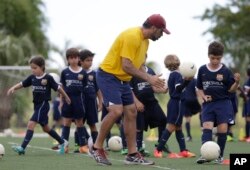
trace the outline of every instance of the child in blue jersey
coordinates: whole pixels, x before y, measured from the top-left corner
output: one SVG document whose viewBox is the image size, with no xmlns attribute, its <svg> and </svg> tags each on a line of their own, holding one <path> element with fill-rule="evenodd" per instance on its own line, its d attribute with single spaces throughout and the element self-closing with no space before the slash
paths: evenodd
<svg viewBox="0 0 250 170">
<path fill-rule="evenodd" d="M 51 98 L 51 89 L 58 91 L 61 93 L 67 103 L 69 104 L 72 102 L 60 85 L 56 83 L 51 75 L 45 73 L 45 61 L 43 57 L 39 56 L 34 56 L 29 62 L 32 71 L 32 75 L 28 76 L 25 80 L 13 86 L 8 90 L 7 95 L 9 95 L 13 93 L 20 88 L 32 86 L 33 98 L 34 108 L 34 112 L 28 123 L 25 137 L 21 146 L 13 146 L 13 150 L 20 155 L 25 154 L 25 150 L 27 146 L 31 140 L 33 136 L 34 130 L 36 125 L 39 124 L 42 126 L 43 131 L 49 134 L 53 138 L 59 142 L 60 146 L 59 153 L 64 154 L 64 146 L 68 144 L 52 129 L 48 125 L 48 113 L 50 108 L 49 101 Z"/>
<path fill-rule="evenodd" d="M 235 92 L 239 86 L 240 76 L 238 73 L 233 74 L 224 64 L 221 63 L 222 56 L 223 58 L 224 46 L 219 42 L 215 41 L 210 43 L 208 47 L 208 53 L 209 63 L 204 65 L 199 68 L 198 72 L 197 83 L 198 93 L 203 101 L 202 106 L 202 111 L 201 115 L 203 126 L 202 140 L 202 144 L 208 141 L 212 141 L 212 128 L 217 124 L 217 132 L 218 138 L 217 142 L 220 147 L 221 152 L 219 157 L 215 161 L 215 163 L 223 164 L 223 160 L 224 150 L 227 138 L 228 123 L 233 112 L 232 105 L 229 96 L 231 92 Z M 199 165 L 209 161 L 201 157 L 196 161 Z"/>
<path fill-rule="evenodd" d="M 190 126 L 192 116 L 200 112 L 201 110 L 201 106 L 198 100 L 196 87 L 196 79 L 194 78 L 195 79 L 191 80 L 189 84 L 188 84 L 183 92 L 181 99 L 181 111 L 184 117 L 186 122 L 185 123 L 186 130 L 187 134 L 186 141 L 192 141 L 191 128 L 191 124 Z"/>
<path fill-rule="evenodd" d="M 167 92 L 167 88 L 161 89 L 163 90 L 156 89 L 153 87 L 147 82 L 141 79 L 135 77 L 134 76 L 130 82 L 130 85 L 133 91 L 135 103 L 138 112 L 137 113 L 137 148 L 140 153 L 144 156 L 149 156 L 149 152 L 145 150 L 142 146 L 143 138 L 143 130 L 147 131 L 149 125 L 150 129 L 158 127 L 158 137 L 159 135 L 158 143 L 160 140 L 160 136 L 161 138 L 162 133 L 166 126 L 166 117 L 157 100 L 154 95 L 155 92 L 159 92 L 165 93 Z M 143 69 L 149 74 L 152 75 L 156 75 L 154 71 L 149 67 L 145 65 Z M 169 152 L 170 152 L 167 147 L 168 146 L 164 146 L 164 151 Z"/>
<path fill-rule="evenodd" d="M 69 66 L 62 71 L 61 76 L 61 82 L 64 89 L 66 93 L 67 93 L 71 100 L 71 104 L 68 104 L 63 102 L 62 109 L 63 124 L 64 124 L 62 131 L 62 135 L 64 139 L 69 140 L 70 129 L 72 121 L 73 119 L 74 121 L 77 129 L 80 148 L 79 147 L 79 152 L 82 153 L 88 153 L 88 149 L 86 137 L 84 129 L 83 119 L 85 116 L 85 99 L 84 88 L 86 87 L 87 83 L 87 73 L 79 65 L 80 62 L 79 53 L 78 49 L 74 48 L 69 48 L 66 52 L 66 56 L 68 63 Z M 68 148 L 67 147 L 66 152 L 68 152 Z"/>
<path fill-rule="evenodd" d="M 247 80 L 244 85 L 244 89 L 243 87 L 246 97 L 246 101 L 244 103 L 244 109 L 243 116 L 245 119 L 246 124 L 245 125 L 245 140 L 246 142 L 250 142 L 250 67 L 248 67 L 247 72 L 248 79 Z"/>
<path fill-rule="evenodd" d="M 173 132 L 175 131 L 177 141 L 179 145 L 180 151 L 181 152 L 177 154 L 173 153 L 172 153 L 167 156 L 171 158 L 193 157 L 195 156 L 195 154 L 190 152 L 186 149 L 186 146 L 184 136 L 182 130 L 182 122 L 183 116 L 180 111 L 181 99 L 182 92 L 183 90 L 188 84 L 193 77 L 185 77 L 184 80 L 178 70 L 180 63 L 179 58 L 175 55 L 167 55 L 164 62 L 167 69 L 171 72 L 169 76 L 168 83 L 168 87 L 170 98 L 170 99 L 167 105 L 167 124 L 165 129 L 162 134 L 158 145 L 154 151 L 154 156 L 157 158 L 161 158 L 163 157 L 163 153 L 162 153 L 164 145 L 166 144 L 170 137 Z"/>
<path fill-rule="evenodd" d="M 93 58 L 95 54 L 90 51 L 86 49 L 87 50 L 84 50 L 80 51 L 79 56 L 80 54 L 80 62 L 82 67 L 87 73 L 87 84 L 84 88 L 85 100 L 85 116 L 83 120 L 85 122 L 86 120 L 88 125 L 89 125 L 93 142 L 94 143 L 98 134 L 97 127 L 96 129 L 96 124 L 98 121 L 98 112 L 101 111 L 102 107 L 102 98 L 101 93 L 97 85 L 96 80 L 96 73 L 95 71 L 91 69 L 93 60 Z M 97 102 L 97 98 L 98 96 L 98 100 Z"/>
</svg>

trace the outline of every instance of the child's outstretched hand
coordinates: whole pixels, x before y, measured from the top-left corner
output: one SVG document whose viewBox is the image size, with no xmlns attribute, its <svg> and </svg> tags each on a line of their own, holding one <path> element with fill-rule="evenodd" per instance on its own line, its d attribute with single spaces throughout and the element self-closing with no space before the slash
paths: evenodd
<svg viewBox="0 0 250 170">
<path fill-rule="evenodd" d="M 10 88 L 7 92 L 8 97 L 9 95 L 14 93 L 15 92 L 15 88 L 14 87 Z"/>
</svg>

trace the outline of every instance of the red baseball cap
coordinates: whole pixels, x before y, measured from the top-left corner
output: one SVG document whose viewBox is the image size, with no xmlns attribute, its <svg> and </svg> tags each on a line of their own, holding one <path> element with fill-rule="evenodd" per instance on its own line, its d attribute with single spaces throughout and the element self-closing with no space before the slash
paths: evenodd
<svg viewBox="0 0 250 170">
<path fill-rule="evenodd" d="M 152 15 L 147 18 L 147 22 L 154 26 L 163 30 L 163 32 L 167 33 L 165 34 L 170 34 L 170 32 L 166 27 L 166 22 L 164 18 L 159 14 L 154 14 Z"/>
</svg>

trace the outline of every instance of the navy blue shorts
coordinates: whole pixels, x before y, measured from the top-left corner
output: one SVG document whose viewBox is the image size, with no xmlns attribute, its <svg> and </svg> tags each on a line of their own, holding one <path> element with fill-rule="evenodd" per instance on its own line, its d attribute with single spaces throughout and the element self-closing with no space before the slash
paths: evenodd
<svg viewBox="0 0 250 170">
<path fill-rule="evenodd" d="M 249 107 L 248 109 L 248 103 L 250 101 L 249 99 L 248 102 L 245 103 L 243 103 L 242 116 L 243 117 L 249 117 L 250 115 L 250 109 L 248 112 Z"/>
<path fill-rule="evenodd" d="M 222 123 L 229 123 L 232 121 L 233 117 L 232 118 L 233 112 L 233 108 L 230 100 L 219 100 L 221 101 L 203 103 L 202 108 L 202 114 L 201 112 L 202 119 L 202 123 L 210 121 L 216 123 L 214 124 L 218 125 Z"/>
<path fill-rule="evenodd" d="M 231 101 L 233 108 L 233 112 L 235 116 L 238 111 L 238 102 L 237 98 L 233 98 L 235 99 L 231 99 Z"/>
<path fill-rule="evenodd" d="M 147 131 L 149 125 L 150 129 L 161 126 L 166 126 L 166 116 L 163 111 L 158 102 L 153 102 L 151 103 L 145 104 L 144 112 L 138 112 L 137 117 L 137 129 L 139 130 L 143 130 Z"/>
<path fill-rule="evenodd" d="M 45 102 L 39 103 L 34 104 L 34 112 L 31 118 L 30 117 L 30 121 L 33 121 L 38 123 L 42 126 L 44 126 L 48 124 L 48 113 L 50 109 L 50 106 L 48 101 L 43 101 Z"/>
<path fill-rule="evenodd" d="M 65 102 L 63 103 L 62 110 L 62 117 L 66 118 L 79 119 L 84 118 L 85 114 L 85 105 L 84 103 L 85 99 L 83 94 L 81 94 L 77 96 L 69 96 L 71 100 L 71 104 L 70 105 Z"/>
<path fill-rule="evenodd" d="M 177 99 L 170 99 L 167 105 L 167 123 L 173 124 L 177 126 L 181 126 L 182 124 L 183 116 L 181 112 L 180 111 L 181 101 Z"/>
<path fill-rule="evenodd" d="M 87 124 L 89 125 L 93 125 L 98 122 L 98 111 L 97 100 L 92 98 L 90 98 L 86 96 L 85 101 L 85 107 L 86 111 L 85 115 L 84 120 L 87 120 Z"/>
<path fill-rule="evenodd" d="M 181 111 L 182 115 L 185 115 L 183 116 L 188 117 L 196 114 L 200 112 L 201 112 L 201 107 L 198 101 L 197 100 L 191 101 L 187 101 L 185 100 L 181 102 Z"/>
<path fill-rule="evenodd" d="M 120 80 L 113 75 L 103 71 L 100 69 L 98 69 L 96 74 L 97 80 L 97 84 L 102 93 L 103 97 L 103 101 L 105 106 L 107 107 L 114 104 L 117 105 L 129 105 L 134 103 L 131 87 L 130 88 L 129 82 L 125 82 Z"/>
</svg>

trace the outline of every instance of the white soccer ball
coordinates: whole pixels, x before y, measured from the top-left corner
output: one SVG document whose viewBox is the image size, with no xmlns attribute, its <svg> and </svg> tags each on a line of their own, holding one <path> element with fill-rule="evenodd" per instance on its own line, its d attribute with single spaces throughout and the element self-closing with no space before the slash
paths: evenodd
<svg viewBox="0 0 250 170">
<path fill-rule="evenodd" d="M 206 142 L 201 146 L 200 150 L 201 156 L 205 159 L 210 161 L 218 158 L 220 154 L 220 148 L 218 144 L 216 142 L 212 141 L 208 141 Z"/>
<path fill-rule="evenodd" d="M 122 140 L 120 136 L 113 136 L 109 139 L 108 144 L 108 146 L 111 151 L 120 151 L 122 148 Z"/>
<path fill-rule="evenodd" d="M 3 145 L 1 143 L 0 146 L 0 159 L 4 156 L 5 152 L 5 149 Z"/>
<path fill-rule="evenodd" d="M 6 137 L 12 137 L 14 133 L 12 130 L 13 129 L 4 129 L 4 131 L 3 132 Z"/>
<path fill-rule="evenodd" d="M 184 77 L 194 77 L 196 73 L 197 69 L 196 65 L 192 62 L 184 62 L 180 64 L 179 68 L 180 74 Z"/>
</svg>

